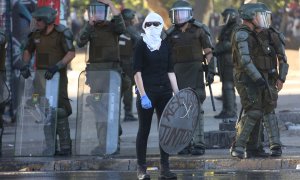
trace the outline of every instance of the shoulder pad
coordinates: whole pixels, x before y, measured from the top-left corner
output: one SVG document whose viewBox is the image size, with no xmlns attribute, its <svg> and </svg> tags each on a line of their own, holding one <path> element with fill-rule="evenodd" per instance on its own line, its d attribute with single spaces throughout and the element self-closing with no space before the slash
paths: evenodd
<svg viewBox="0 0 300 180">
<path fill-rule="evenodd" d="M 278 34 L 281 32 L 279 31 L 273 27 L 270 27 L 269 29 Z"/>
<path fill-rule="evenodd" d="M 55 28 L 58 32 L 62 32 L 64 34 L 65 38 L 69 39 L 70 40 L 74 39 L 73 38 L 73 34 L 70 29 L 65 26 L 61 24 L 57 25 L 56 24 Z"/>
<path fill-rule="evenodd" d="M 175 29 L 175 26 L 173 25 L 165 31 L 166 35 L 170 35 Z"/>
<path fill-rule="evenodd" d="M 68 28 L 66 28 L 63 32 L 64 35 L 67 39 L 72 40 L 73 40 L 73 35 L 72 31 Z"/>
<path fill-rule="evenodd" d="M 244 31 L 237 31 L 235 35 L 235 37 L 236 41 L 240 42 L 241 41 L 245 41 L 249 36 L 248 32 Z"/>
<path fill-rule="evenodd" d="M 57 25 L 55 25 L 55 30 L 59 32 L 64 32 L 67 28 L 67 27 L 61 24 Z"/>
<path fill-rule="evenodd" d="M 194 20 L 192 24 L 195 26 L 200 28 L 204 30 L 206 34 L 209 34 L 207 35 L 211 36 L 209 28 L 204 24 L 198 21 Z"/>
</svg>

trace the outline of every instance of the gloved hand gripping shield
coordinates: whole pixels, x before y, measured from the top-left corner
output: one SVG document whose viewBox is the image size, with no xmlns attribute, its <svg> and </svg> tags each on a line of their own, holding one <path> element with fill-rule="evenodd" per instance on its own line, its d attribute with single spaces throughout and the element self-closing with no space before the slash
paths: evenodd
<svg viewBox="0 0 300 180">
<path fill-rule="evenodd" d="M 121 95 L 121 75 L 116 71 L 102 70 L 96 70 L 89 66 L 89 68 L 81 73 L 79 78 L 78 99 L 78 104 L 77 119 L 75 153 L 77 155 L 103 155 L 112 154 L 117 151 L 119 134 L 120 103 Z"/>
<path fill-rule="evenodd" d="M 33 75 L 26 79 L 25 78 L 24 88 L 20 88 L 19 94 L 21 98 L 17 113 L 16 141 L 15 142 L 15 156 L 53 156 L 55 152 L 55 142 L 56 126 L 57 114 L 58 100 L 59 84 L 60 74 L 56 73 L 51 80 L 47 80 L 44 78 L 45 70 L 38 70 L 34 73 L 30 73 Z"/>
</svg>

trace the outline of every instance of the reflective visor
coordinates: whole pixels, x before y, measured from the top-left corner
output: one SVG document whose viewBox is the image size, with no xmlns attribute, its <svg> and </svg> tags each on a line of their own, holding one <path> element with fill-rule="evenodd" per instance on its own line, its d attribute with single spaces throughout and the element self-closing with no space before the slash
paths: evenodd
<svg viewBox="0 0 300 180">
<path fill-rule="evenodd" d="M 173 24 L 180 24 L 184 23 L 188 21 L 193 17 L 192 14 L 192 9 L 190 8 L 174 8 L 170 10 L 170 17 Z"/>
<path fill-rule="evenodd" d="M 258 26 L 262 28 L 269 28 L 269 27 L 271 24 L 271 12 L 269 11 L 265 11 L 267 12 L 256 12 L 256 17 L 255 17 L 258 23 Z"/>
<path fill-rule="evenodd" d="M 94 20 L 97 21 L 110 21 L 111 19 L 111 15 L 109 7 L 102 5 L 90 5 L 89 8 L 89 19 L 90 21 L 93 16 L 94 18 Z"/>
</svg>

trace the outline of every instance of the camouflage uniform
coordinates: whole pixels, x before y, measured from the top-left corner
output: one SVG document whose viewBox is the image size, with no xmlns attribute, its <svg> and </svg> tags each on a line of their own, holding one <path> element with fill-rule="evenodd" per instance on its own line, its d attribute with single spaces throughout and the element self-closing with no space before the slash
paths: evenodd
<svg viewBox="0 0 300 180">
<path fill-rule="evenodd" d="M 204 70 L 202 64 L 204 60 L 203 49 L 209 48 L 212 49 L 213 47 L 211 40 L 210 34 L 209 30 L 207 26 L 191 18 L 185 23 L 188 23 L 188 26 L 185 32 L 182 32 L 180 28 L 183 25 L 178 25 L 176 24 L 169 28 L 166 33 L 170 45 L 172 49 L 172 57 L 174 65 L 174 72 L 175 72 L 179 89 L 181 89 L 189 87 L 195 90 L 198 96 L 199 101 L 202 105 L 206 97 L 204 77 Z M 178 154 L 186 154 L 190 152 L 194 155 L 201 155 L 205 153 L 204 132 L 204 121 L 203 116 L 204 112 L 199 105 L 201 114 L 199 116 L 198 123 L 194 134 L 192 148 L 187 148 Z M 189 6 L 186 2 L 182 1 L 178 1 L 174 3 L 173 8 Z"/>
<path fill-rule="evenodd" d="M 137 119 L 133 116 L 132 111 L 132 104 L 133 100 L 132 87 L 134 83 L 133 72 L 133 54 L 136 44 L 141 37 L 139 32 L 132 22 L 135 17 L 135 13 L 133 10 L 129 9 L 125 9 L 121 12 L 124 19 L 126 27 L 126 31 L 121 35 L 120 36 L 119 42 L 120 52 L 121 66 L 126 76 L 126 77 L 131 80 L 127 82 L 130 83 L 126 86 L 130 87 L 123 93 L 123 98 L 124 108 L 125 112 L 124 121 L 136 121 Z"/>
<path fill-rule="evenodd" d="M 257 146 L 260 139 L 260 134 L 261 122 L 263 122 L 269 136 L 271 156 L 281 156 L 281 145 L 278 124 L 274 109 L 276 108 L 278 96 L 277 83 L 278 80 L 284 83 L 288 70 L 288 66 L 284 50 L 284 38 L 282 34 L 271 28 L 258 31 L 252 30 L 246 25 L 242 25 L 234 32 L 232 41 L 233 51 L 234 73 L 234 79 L 236 87 L 241 99 L 241 104 L 244 109 L 244 113 L 238 125 L 238 132 L 232 150 L 231 155 L 240 158 L 244 158 L 244 152 L 245 148 L 250 148 L 257 149 L 260 147 L 251 147 L 251 142 L 248 138 L 252 138 L 255 145 Z M 264 12 L 260 3 L 253 4 L 249 3 L 241 7 L 240 12 L 243 19 L 251 22 L 253 17 L 249 17 L 249 14 L 254 14 L 257 12 Z"/>
<path fill-rule="evenodd" d="M 36 69 L 39 70 L 50 69 L 58 64 L 64 57 L 68 52 L 74 52 L 75 48 L 73 45 L 73 36 L 71 31 L 66 26 L 59 24 L 61 25 L 54 25 L 54 29 L 51 33 L 47 35 L 38 30 L 36 30 L 29 34 L 27 43 L 25 45 L 24 50 L 29 52 L 31 54 L 35 53 L 36 59 Z M 60 73 L 59 88 L 58 106 L 57 113 L 57 118 L 56 133 L 59 137 L 60 151 L 55 154 L 62 155 L 70 155 L 72 148 L 72 144 L 70 136 L 70 130 L 69 126 L 68 117 L 72 114 L 72 110 L 68 95 L 68 86 L 67 69 L 64 65 L 64 67 L 59 67 L 57 71 Z M 54 9 L 47 7 L 40 7 L 32 14 L 35 19 L 41 18 L 47 24 L 53 23 L 55 19 L 56 15 L 56 11 Z M 53 134 L 53 130 L 54 128 L 49 125 L 45 125 L 44 130 L 47 146 L 53 146 L 50 144 L 56 135 Z M 40 86 L 39 82 L 35 78 L 34 83 L 36 87 Z M 23 71 L 24 67 L 20 70 Z M 49 154 L 46 151 L 45 154 Z"/>
<path fill-rule="evenodd" d="M 214 54 L 216 55 L 218 62 L 218 67 L 221 83 L 222 81 L 222 92 L 223 104 L 223 108 L 219 115 L 216 115 L 215 118 L 232 118 L 236 117 L 236 99 L 233 78 L 233 66 L 231 48 L 231 34 L 235 27 L 238 23 L 237 20 L 238 12 L 234 9 L 229 8 L 225 9 L 222 15 L 225 21 L 227 20 L 226 24 L 221 30 L 221 32 L 219 36 L 218 41 L 214 50 Z"/>
<path fill-rule="evenodd" d="M 107 86 L 103 86 L 103 84 L 107 84 L 110 82 L 106 82 L 110 78 L 91 78 L 89 71 L 114 70 L 119 71 L 122 75 L 122 84 L 121 93 L 128 89 L 128 84 L 129 79 L 124 76 L 120 64 L 119 38 L 119 37 L 125 30 L 125 26 L 124 21 L 121 14 L 120 14 L 113 17 L 111 21 L 105 21 L 98 23 L 97 21 L 93 26 L 87 22 L 79 33 L 77 40 L 76 40 L 78 47 L 84 47 L 88 42 L 90 43 L 89 50 L 89 58 L 87 62 L 86 73 L 86 82 L 91 88 L 90 93 L 99 93 L 107 92 Z M 106 132 L 101 130 L 103 126 L 100 121 L 96 123 L 97 129 L 97 134 L 98 138 L 104 137 Z M 92 153 L 95 154 L 99 154 L 101 147 L 97 147 Z M 119 124 L 119 136 L 123 133 L 120 125 Z M 118 144 L 118 151 L 115 153 L 118 153 L 120 148 Z M 96 100 L 91 99 L 92 102 Z M 98 110 L 100 108 L 94 107 Z"/>
</svg>

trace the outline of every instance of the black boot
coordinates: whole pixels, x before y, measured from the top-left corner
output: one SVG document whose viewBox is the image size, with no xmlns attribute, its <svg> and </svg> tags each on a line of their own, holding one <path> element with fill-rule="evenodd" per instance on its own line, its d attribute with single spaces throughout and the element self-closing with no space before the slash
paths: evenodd
<svg viewBox="0 0 300 180">
<path fill-rule="evenodd" d="M 182 149 L 179 153 L 178 151 L 178 155 L 186 155 L 190 154 L 191 150 L 190 152 L 190 146 L 185 147 L 183 150 Z"/>
<path fill-rule="evenodd" d="M 245 158 L 250 158 L 254 157 L 252 158 L 259 157 L 264 158 L 269 157 L 270 154 L 264 151 L 266 150 L 260 148 L 256 150 L 246 150 L 245 154 Z"/>
<path fill-rule="evenodd" d="M 194 155 L 204 155 L 205 153 L 205 148 L 201 146 L 193 146 L 191 149 L 191 154 Z"/>
<path fill-rule="evenodd" d="M 161 165 L 161 167 L 159 177 L 161 179 L 177 179 L 177 175 L 175 173 L 171 172 L 168 165 L 167 166 L 165 165 Z"/>
<path fill-rule="evenodd" d="M 273 147 L 270 149 L 271 153 L 270 155 L 273 157 L 277 157 L 282 155 L 282 150 L 280 146 L 277 146 Z"/>
<path fill-rule="evenodd" d="M 150 176 L 146 171 L 146 165 L 141 165 L 143 166 L 138 165 L 137 170 L 137 176 L 138 180 L 150 180 Z"/>
<path fill-rule="evenodd" d="M 134 117 L 132 113 L 125 113 L 125 116 L 123 120 L 124 122 L 137 121 L 137 118 Z"/>
<path fill-rule="evenodd" d="M 231 147 L 230 149 L 230 153 L 232 157 L 237 157 L 241 159 L 245 158 L 243 148 L 241 147 Z"/>
</svg>

